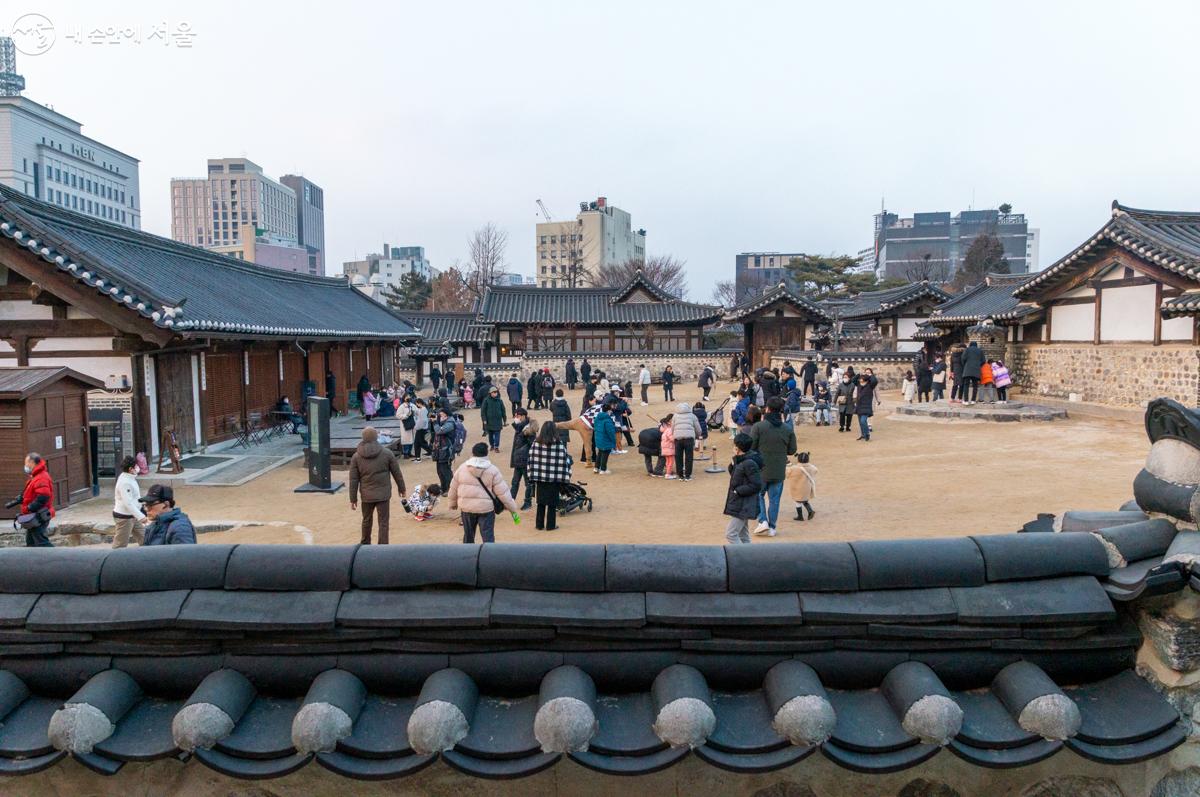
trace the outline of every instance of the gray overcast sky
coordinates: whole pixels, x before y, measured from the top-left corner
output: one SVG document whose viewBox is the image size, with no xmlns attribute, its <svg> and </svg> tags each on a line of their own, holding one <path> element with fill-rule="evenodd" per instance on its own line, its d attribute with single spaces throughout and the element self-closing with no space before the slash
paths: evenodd
<svg viewBox="0 0 1200 797">
<path fill-rule="evenodd" d="M 247 156 L 273 176 L 301 172 L 326 189 L 327 269 L 388 243 L 425 246 L 436 267 L 463 256 L 470 230 L 489 219 L 509 230 L 512 269 L 532 274 L 537 197 L 559 218 L 574 215 L 579 201 L 605 195 L 647 230 L 650 253 L 672 253 L 688 261 L 692 298 L 707 299 L 714 281 L 732 276 L 734 254 L 748 250 L 853 252 L 870 244 L 871 218 L 885 196 L 888 209 L 902 214 L 1012 204 L 1042 230 L 1041 259 L 1045 266 L 1104 223 L 1112 198 L 1141 207 L 1200 210 L 1198 62 L 1194 47 L 1200 4 L 1105 2 L 908 3 L 506 2 L 305 3 L 301 2 L 43 2 L 22 6 L 18 0 L 0 12 L 0 29 L 33 10 L 53 21 L 58 40 L 43 56 L 18 56 L 28 95 L 84 123 L 85 133 L 140 158 L 145 229 L 169 235 L 169 178 L 203 175 L 207 157 Z M 67 37 L 76 30 L 141 25 L 143 34 L 163 20 L 188 23 L 196 35 L 190 50 L 148 43 L 77 44 Z"/>
</svg>

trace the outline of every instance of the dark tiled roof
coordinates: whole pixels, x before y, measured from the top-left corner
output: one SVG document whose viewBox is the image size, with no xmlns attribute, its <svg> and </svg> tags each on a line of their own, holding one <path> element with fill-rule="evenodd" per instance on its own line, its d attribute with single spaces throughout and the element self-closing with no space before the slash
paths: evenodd
<svg viewBox="0 0 1200 797">
<path fill-rule="evenodd" d="M 1100 248 L 1111 245 L 1119 246 L 1160 267 L 1200 282 L 1200 213 L 1188 212 L 1144 210 L 1122 206 L 1114 199 L 1111 219 L 1083 244 L 1017 288 L 1013 294 L 1019 298 L 1033 299 L 1088 267 Z"/>
<path fill-rule="evenodd" d="M 918 326 L 916 331 L 912 334 L 911 339 L 916 340 L 936 340 L 946 334 L 944 330 L 938 328 L 929 323 L 923 323 Z"/>
<path fill-rule="evenodd" d="M 1200 314 L 1200 289 L 1185 292 L 1178 296 L 1163 300 L 1160 311 L 1165 318 Z"/>
<path fill-rule="evenodd" d="M 888 314 L 907 305 L 925 298 L 932 298 L 940 302 L 946 301 L 952 295 L 925 280 L 891 289 L 861 293 L 849 300 L 849 304 L 843 304 L 839 316 L 844 319 L 870 317 Z"/>
<path fill-rule="evenodd" d="M 450 345 L 465 344 L 463 345 L 490 343 L 494 337 L 494 326 L 477 321 L 477 314 L 472 312 L 450 313 L 442 313 L 434 311 L 420 311 L 396 310 L 398 314 L 408 322 L 419 329 L 425 346 L 435 346 L 445 343 Z"/>
<path fill-rule="evenodd" d="M 20 400 L 48 385 L 64 378 L 73 379 L 90 387 L 99 388 L 104 387 L 103 382 L 65 367 L 47 367 L 27 366 L 25 367 L 0 367 L 0 399 Z"/>
<path fill-rule="evenodd" d="M 763 310 L 777 303 L 786 303 L 812 319 L 829 320 L 831 315 L 819 304 L 791 290 L 786 283 L 782 282 L 761 295 L 750 299 L 729 310 L 723 318 L 728 322 L 741 322 L 751 318 Z"/>
<path fill-rule="evenodd" d="M 243 337 L 414 339 L 419 336 L 408 323 L 350 286 L 344 279 L 307 276 L 266 268 L 151 234 L 96 220 L 34 199 L 0 185 L 0 240 L 12 241 L 37 253 L 49 266 L 71 274 L 77 281 L 163 328 L 188 337 L 234 336 Z"/>
<path fill-rule="evenodd" d="M 1013 290 L 1030 278 L 1024 274 L 988 274 L 983 283 L 968 290 L 935 308 L 929 319 L 931 323 L 947 325 L 974 324 L 989 318 L 998 322 L 1015 320 L 1037 312 L 1037 308 L 1023 304 L 1013 296 Z"/>
<path fill-rule="evenodd" d="M 949 745 L 955 754 L 982 767 L 1035 763 L 1065 746 L 1097 761 L 1115 763 L 1162 754 L 1185 739 L 1177 712 L 1132 670 L 1141 637 L 1131 617 L 1112 603 L 1108 552 L 1099 538 L 1087 533 L 1030 533 L 967 538 L 728 547 L 637 545 L 176 546 L 145 549 L 0 549 L 0 772 L 16 774 L 47 768 L 69 752 L 88 768 L 111 775 L 127 762 L 178 756 L 182 749 L 218 772 L 242 778 L 279 777 L 313 761 L 348 778 L 372 779 L 413 773 L 439 756 L 461 772 L 485 778 L 519 777 L 551 766 L 564 755 L 600 772 L 633 775 L 656 771 L 690 755 L 737 773 L 785 768 L 817 750 L 853 771 L 886 772 L 914 766 Z M 1029 701 L 1051 694 L 1068 717 L 1059 739 L 1019 720 Z M 1122 535 L 1131 555 L 1162 557 L 1166 535 Z M 111 721 L 110 736 L 85 722 L 75 734 L 76 704 L 88 704 Z M 1086 530 L 1096 518 L 1063 518 L 1063 530 Z M 938 712 L 911 712 L 917 701 L 938 703 Z M 1117 520 L 1145 520 L 1137 511 Z"/>
<path fill-rule="evenodd" d="M 633 324 L 711 324 L 721 319 L 720 307 L 686 302 L 672 297 L 640 276 L 640 272 L 630 284 L 617 288 L 543 288 L 523 286 L 490 286 L 485 293 L 479 316 L 483 322 L 501 325 L 533 324 L 603 326 L 609 327 Z M 627 301 L 628 296 L 640 287 L 657 301 Z"/>
</svg>

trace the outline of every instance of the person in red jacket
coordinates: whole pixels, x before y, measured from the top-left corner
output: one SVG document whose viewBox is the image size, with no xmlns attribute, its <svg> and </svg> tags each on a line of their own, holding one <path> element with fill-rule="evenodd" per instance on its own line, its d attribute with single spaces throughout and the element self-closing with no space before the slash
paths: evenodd
<svg viewBox="0 0 1200 797">
<path fill-rule="evenodd" d="M 24 469 L 29 478 L 22 493 L 21 504 L 21 514 L 34 513 L 45 520 L 26 529 L 26 547 L 53 547 L 46 534 L 50 520 L 55 514 L 53 503 L 53 484 L 45 462 L 40 454 L 29 452 L 25 458 Z"/>
</svg>

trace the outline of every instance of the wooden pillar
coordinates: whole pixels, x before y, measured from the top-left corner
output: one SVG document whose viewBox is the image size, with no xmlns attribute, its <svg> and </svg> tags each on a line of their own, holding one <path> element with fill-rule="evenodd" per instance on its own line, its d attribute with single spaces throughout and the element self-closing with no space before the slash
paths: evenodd
<svg viewBox="0 0 1200 797">
<path fill-rule="evenodd" d="M 1050 343 L 1052 340 L 1052 331 L 1051 327 L 1052 317 L 1052 311 L 1053 307 L 1051 305 L 1047 305 L 1044 310 L 1045 314 L 1045 322 L 1043 330 L 1043 338 L 1045 343 Z"/>
<path fill-rule="evenodd" d="M 616 333 L 615 328 L 609 329 L 609 351 L 616 351 Z"/>
<path fill-rule="evenodd" d="M 1155 303 L 1154 322 L 1153 345 L 1158 346 L 1162 344 L 1162 322 L 1161 309 L 1163 297 L 1163 283 L 1155 282 Z"/>
<path fill-rule="evenodd" d="M 898 349 L 898 329 L 900 317 L 896 315 L 893 319 L 891 340 L 892 338 L 892 350 L 894 351 Z"/>
<path fill-rule="evenodd" d="M 240 404 L 240 418 L 245 422 L 248 416 L 247 376 L 250 372 L 248 362 L 249 353 L 247 347 L 244 345 L 239 347 L 239 379 L 241 403 Z"/>
<path fill-rule="evenodd" d="M 1094 345 L 1099 345 L 1101 341 L 1102 296 L 1102 289 L 1098 282 L 1095 286 L 1094 319 Z"/>
<path fill-rule="evenodd" d="M 807 350 L 806 331 L 807 319 L 801 317 L 800 326 L 800 350 L 803 351 Z"/>
</svg>

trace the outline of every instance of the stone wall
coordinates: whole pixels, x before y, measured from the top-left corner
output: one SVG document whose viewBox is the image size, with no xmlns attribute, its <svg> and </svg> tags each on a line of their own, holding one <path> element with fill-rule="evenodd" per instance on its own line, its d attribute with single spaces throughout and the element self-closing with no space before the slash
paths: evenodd
<svg viewBox="0 0 1200 797">
<path fill-rule="evenodd" d="M 1011 343 L 1008 361 L 1014 382 L 1028 397 L 1041 396 L 1067 398 L 1072 393 L 1080 394 L 1083 401 L 1113 405 L 1142 406 L 1151 399 L 1164 396 L 1175 399 L 1189 407 L 1200 403 L 1200 347 L 1190 345 L 1104 344 L 1098 346 L 1086 343 L 1071 344 Z"/>
<path fill-rule="evenodd" d="M 905 352 L 819 352 L 781 351 L 773 355 L 771 361 L 772 368 L 781 368 L 785 360 L 790 362 L 798 371 L 809 355 L 822 358 L 818 361 L 822 368 L 828 360 L 833 360 L 843 367 L 852 365 L 857 374 L 870 367 L 878 379 L 880 389 L 888 390 L 899 389 L 906 372 L 914 369 L 915 353 Z"/>
</svg>

